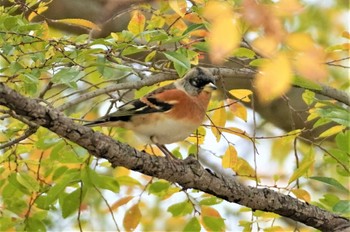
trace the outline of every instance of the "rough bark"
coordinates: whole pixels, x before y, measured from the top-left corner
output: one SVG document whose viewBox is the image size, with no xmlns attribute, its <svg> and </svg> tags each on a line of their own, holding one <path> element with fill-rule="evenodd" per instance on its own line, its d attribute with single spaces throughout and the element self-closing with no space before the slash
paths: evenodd
<svg viewBox="0 0 350 232">
<path fill-rule="evenodd" d="M 237 181 L 234 177 L 230 178 L 219 176 L 205 169 L 199 164 L 197 160 L 190 156 L 186 159 L 180 162 L 170 162 L 166 158 L 153 156 L 143 152 L 138 151 L 131 147 L 116 141 L 109 137 L 94 131 L 90 128 L 75 123 L 72 119 L 68 118 L 56 109 L 41 105 L 37 101 L 21 95 L 4 84 L 0 82 L 0 105 L 5 106 L 27 120 L 40 126 L 44 127 L 61 136 L 83 147 L 94 156 L 107 159 L 111 163 L 113 167 L 122 166 L 145 174 L 177 183 L 185 189 L 192 188 L 211 194 L 226 200 L 226 201 L 236 203 L 257 210 L 272 212 L 305 224 L 323 231 L 344 231 L 350 229 L 350 220 L 301 201 L 290 196 L 282 194 L 266 188 L 256 188 L 244 185 Z"/>
</svg>

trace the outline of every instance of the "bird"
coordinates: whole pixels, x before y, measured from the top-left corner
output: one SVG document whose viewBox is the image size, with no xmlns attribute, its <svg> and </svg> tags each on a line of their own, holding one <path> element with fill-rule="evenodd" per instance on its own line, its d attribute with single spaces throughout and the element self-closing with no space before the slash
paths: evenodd
<svg viewBox="0 0 350 232">
<path fill-rule="evenodd" d="M 138 99 L 132 100 L 119 107 L 117 111 L 106 115 L 93 121 L 86 123 L 85 126 L 93 127 L 97 126 L 114 127 L 119 127 L 132 130 L 139 139 L 146 144 L 155 144 L 164 154 L 168 158 L 173 159 L 177 159 L 164 145 L 182 141 L 189 136 L 201 125 L 205 118 L 207 108 L 213 91 L 217 89 L 214 76 L 208 69 L 201 67 L 194 67 L 184 77 L 175 81 L 170 84 L 160 87 Z"/>
</svg>

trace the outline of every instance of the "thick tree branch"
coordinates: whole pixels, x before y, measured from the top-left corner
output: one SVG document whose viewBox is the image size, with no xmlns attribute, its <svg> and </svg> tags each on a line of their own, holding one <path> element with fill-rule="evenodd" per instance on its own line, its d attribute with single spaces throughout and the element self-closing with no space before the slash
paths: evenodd
<svg viewBox="0 0 350 232">
<path fill-rule="evenodd" d="M 255 210 L 259 210 L 273 212 L 286 217 L 324 231 L 343 231 L 350 228 L 350 220 L 331 213 L 312 205 L 300 201 L 287 195 L 282 194 L 269 189 L 262 189 L 246 186 L 240 183 L 233 177 L 229 179 L 213 174 L 205 169 L 191 156 L 181 162 L 170 162 L 166 158 L 154 156 L 138 151 L 127 145 L 118 142 L 109 137 L 94 131 L 90 128 L 74 123 L 73 120 L 66 117 L 59 111 L 42 105 L 36 101 L 23 96 L 8 87 L 0 82 L 0 105 L 6 106 L 17 114 L 25 117 L 30 121 L 74 142 L 88 150 L 92 154 L 98 157 L 107 159 L 111 163 L 113 167 L 122 166 L 145 174 L 177 183 L 185 189 L 192 188 L 200 190 L 217 196 L 231 202 L 246 206 Z"/>
</svg>

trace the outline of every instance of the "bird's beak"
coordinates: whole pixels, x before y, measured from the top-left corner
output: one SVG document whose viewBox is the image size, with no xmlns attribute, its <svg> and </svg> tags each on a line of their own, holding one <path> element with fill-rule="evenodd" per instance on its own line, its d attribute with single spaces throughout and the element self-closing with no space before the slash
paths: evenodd
<svg viewBox="0 0 350 232">
<path fill-rule="evenodd" d="M 210 84 L 209 82 L 206 86 L 205 84 L 204 90 L 210 92 L 211 92 L 217 89 L 217 86 L 214 84 L 210 82 Z"/>
</svg>

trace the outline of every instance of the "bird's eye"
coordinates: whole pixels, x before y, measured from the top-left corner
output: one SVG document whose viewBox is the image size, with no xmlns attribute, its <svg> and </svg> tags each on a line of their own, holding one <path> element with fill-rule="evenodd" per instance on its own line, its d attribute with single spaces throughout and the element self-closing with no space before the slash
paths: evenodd
<svg viewBox="0 0 350 232">
<path fill-rule="evenodd" d="M 197 80 L 193 79 L 194 80 L 190 80 L 192 81 L 190 82 L 192 86 L 198 87 L 198 83 Z"/>
</svg>

